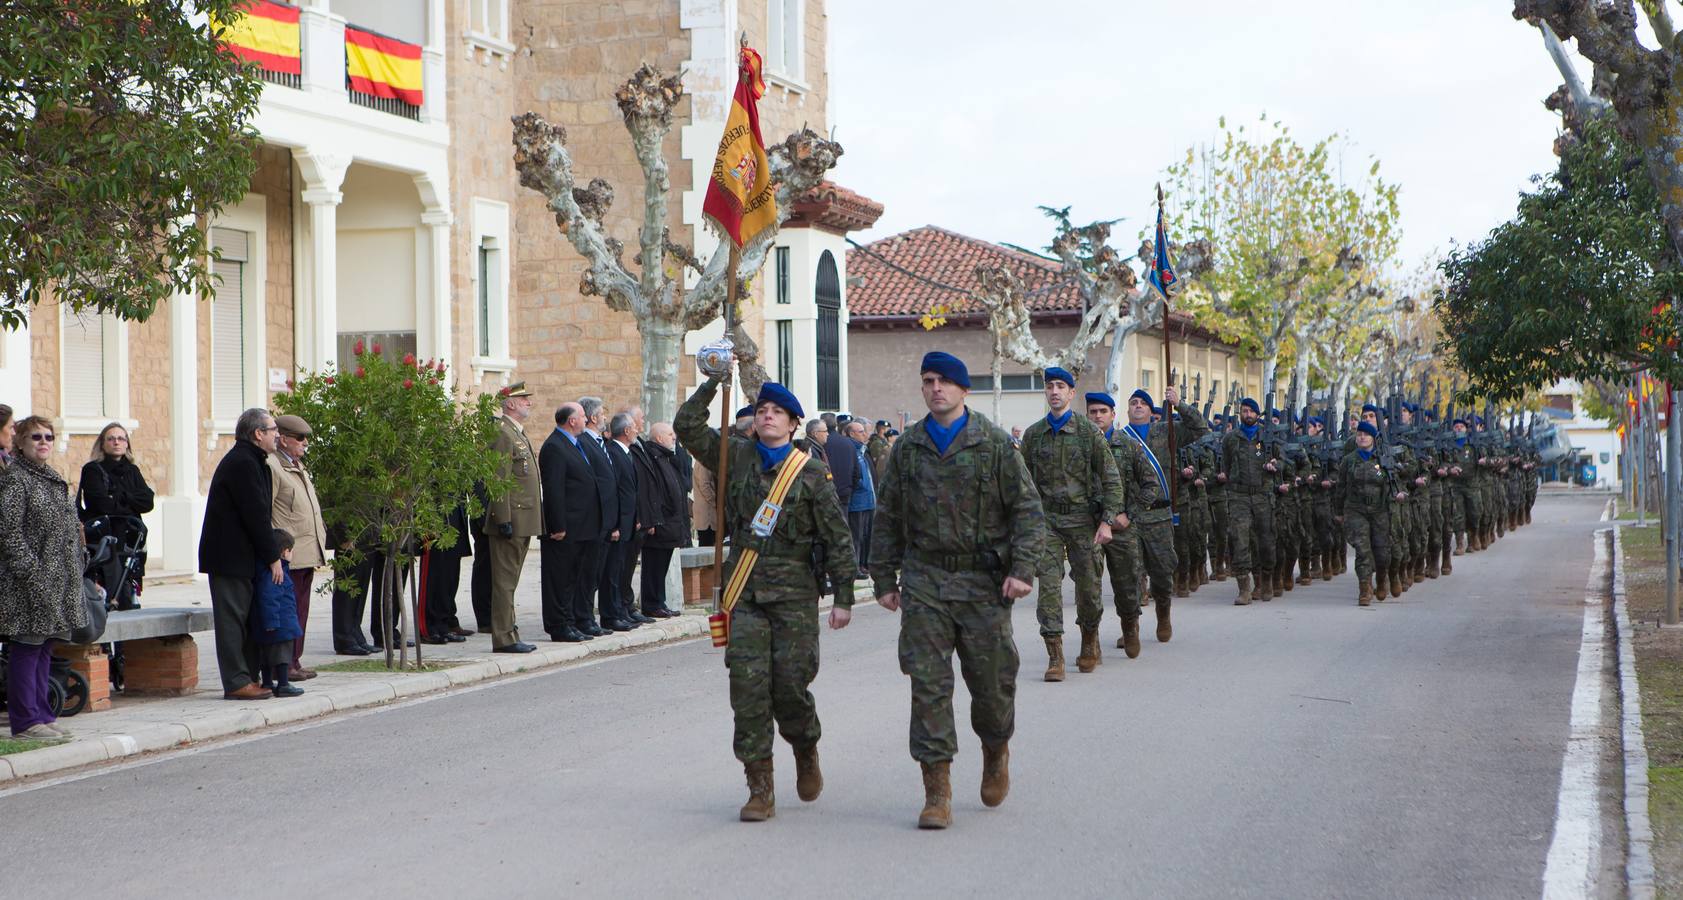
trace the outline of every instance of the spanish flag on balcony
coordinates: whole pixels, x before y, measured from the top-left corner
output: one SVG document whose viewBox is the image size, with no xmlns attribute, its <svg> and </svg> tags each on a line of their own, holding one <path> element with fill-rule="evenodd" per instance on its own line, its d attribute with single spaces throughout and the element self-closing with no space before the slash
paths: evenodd
<svg viewBox="0 0 1683 900">
<path fill-rule="evenodd" d="M 300 10 L 296 7 L 271 0 L 256 0 L 245 7 L 244 14 L 229 21 L 217 22 L 222 28 L 222 42 L 239 58 L 254 62 L 266 71 L 296 75 L 301 73 L 300 56 Z"/>
<path fill-rule="evenodd" d="M 421 107 L 423 94 L 421 50 L 420 46 L 389 38 L 363 29 L 347 26 L 345 32 L 347 75 L 352 90 L 377 97 L 402 100 L 412 106 Z"/>
<path fill-rule="evenodd" d="M 769 163 L 761 134 L 757 112 L 757 101 L 764 93 L 760 56 L 754 51 L 745 47 L 741 51 L 739 78 L 703 203 L 703 214 L 717 223 L 719 227 L 738 247 L 742 247 L 767 228 L 775 226 L 778 216 Z"/>
</svg>

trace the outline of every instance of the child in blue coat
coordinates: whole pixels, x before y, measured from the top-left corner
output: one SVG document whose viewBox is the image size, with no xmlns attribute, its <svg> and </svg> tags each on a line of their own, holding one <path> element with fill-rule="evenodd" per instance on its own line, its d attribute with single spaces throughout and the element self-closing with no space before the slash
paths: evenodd
<svg viewBox="0 0 1683 900">
<path fill-rule="evenodd" d="M 274 697 L 295 697 L 303 694 L 305 690 L 290 683 L 289 676 L 294 641 L 303 634 L 297 616 L 297 607 L 290 567 L 294 544 L 294 537 L 284 530 L 274 529 L 274 538 L 281 552 L 282 582 L 275 584 L 267 566 L 262 566 L 254 577 L 253 604 L 251 620 L 254 641 L 257 645 L 262 687 L 272 688 Z"/>
</svg>

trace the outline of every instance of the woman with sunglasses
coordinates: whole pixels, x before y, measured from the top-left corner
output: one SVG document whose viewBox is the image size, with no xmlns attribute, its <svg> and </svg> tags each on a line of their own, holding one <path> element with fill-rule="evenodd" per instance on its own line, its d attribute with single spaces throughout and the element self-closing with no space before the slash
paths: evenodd
<svg viewBox="0 0 1683 900">
<path fill-rule="evenodd" d="M 56 726 L 48 701 L 52 642 L 68 640 L 70 630 L 88 624 L 82 585 L 82 530 L 70 499 L 68 483 L 50 464 L 55 435 L 51 420 L 32 415 L 16 425 L 17 452 L 11 465 L 0 471 L 0 631 L 8 640 L 7 703 L 10 728 L 15 737 L 55 740 L 70 737 L 70 732 Z"/>
<path fill-rule="evenodd" d="M 105 533 L 117 538 L 117 548 L 126 547 L 135 528 L 134 518 L 152 511 L 154 504 L 154 492 L 147 483 L 133 456 L 128 432 L 120 423 L 112 422 L 103 428 L 93 446 L 89 461 L 82 467 L 77 492 L 78 515 L 84 526 L 97 519 L 106 518 L 109 524 Z M 140 553 L 134 571 L 115 600 L 118 609 L 129 609 L 135 606 L 134 599 L 144 574 L 145 554 Z M 120 555 L 114 554 L 102 569 L 103 583 L 108 586 L 117 583 L 122 565 Z M 91 541 L 100 535 L 91 532 L 87 537 Z"/>
</svg>

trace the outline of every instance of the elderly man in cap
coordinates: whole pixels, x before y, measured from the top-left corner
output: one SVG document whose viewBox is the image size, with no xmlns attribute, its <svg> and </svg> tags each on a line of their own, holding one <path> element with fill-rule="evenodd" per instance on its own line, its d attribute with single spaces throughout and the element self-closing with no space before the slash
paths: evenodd
<svg viewBox="0 0 1683 900">
<path fill-rule="evenodd" d="M 514 489 L 488 505 L 484 523 L 492 569 L 491 606 L 493 652 L 526 653 L 534 651 L 535 646 L 521 641 L 515 619 L 514 594 L 532 538 L 541 532 L 541 479 L 537 458 L 523 427 L 531 412 L 533 395 L 522 381 L 507 385 L 498 392 L 501 408 L 493 450 L 500 458 L 498 478 L 513 481 Z"/>
<path fill-rule="evenodd" d="M 278 429 L 275 451 L 267 456 L 266 464 L 271 474 L 272 527 L 289 533 L 294 539 L 291 573 L 301 635 L 294 641 L 289 680 L 298 681 L 314 678 L 317 673 L 301 666 L 301 656 L 308 625 L 312 584 L 316 570 L 327 565 L 327 537 L 319 500 L 312 478 L 304 466 L 304 459 L 313 431 L 304 419 L 295 415 L 281 415 L 274 420 Z"/>
<path fill-rule="evenodd" d="M 809 686 L 818 672 L 819 567 L 834 585 L 835 605 L 828 620 L 831 628 L 844 628 L 850 621 L 856 563 L 845 516 L 831 487 L 827 467 L 793 444 L 804 410 L 795 396 L 780 384 L 766 382 L 753 405 L 753 437 L 728 439 L 727 482 L 718 486 L 726 500 L 723 526 L 732 536 L 726 579 L 730 620 L 726 659 L 734 721 L 733 750 L 743 765 L 750 796 L 738 813 L 741 821 L 764 821 L 776 814 L 773 769 L 774 727 L 794 749 L 798 797 L 807 802 L 816 800 L 824 786 L 816 747 L 822 732 Z M 721 381 L 711 374 L 679 409 L 673 425 L 678 437 L 704 469 L 718 468 L 722 436 L 708 425 L 708 409 Z M 781 504 L 770 498 L 782 487 Z"/>
<path fill-rule="evenodd" d="M 1009 740 L 1013 736 L 1018 656 L 1012 632 L 1011 603 L 1030 593 L 1042 541 L 1043 513 L 1027 467 L 1002 430 L 965 404 L 971 382 L 965 364 L 954 356 L 937 350 L 924 356 L 919 379 L 928 412 L 890 452 L 884 471 L 870 557 L 871 575 L 880 605 L 891 612 L 904 607 L 899 638 L 900 667 L 912 682 L 910 750 L 923 769 L 926 802 L 919 819 L 920 828 L 947 828 L 951 821 L 951 762 L 957 753 L 952 656 L 956 650 L 970 698 L 971 724 L 983 747 L 981 798 L 988 807 L 1000 806 L 1009 791 Z"/>
<path fill-rule="evenodd" d="M 1022 447 L 1023 458 L 1039 492 L 1046 522 L 1046 541 L 1039 568 L 1037 617 L 1048 655 L 1046 682 L 1064 681 L 1062 589 L 1066 556 L 1075 586 L 1077 617 L 1082 636 L 1078 670 L 1092 673 L 1101 658 L 1098 636 L 1102 607 L 1095 549 L 1112 541 L 1111 523 L 1123 512 L 1123 493 L 1115 461 L 1100 430 L 1073 408 L 1075 377 L 1065 369 L 1053 366 L 1044 371 L 1045 395 L 1050 412 L 1025 430 Z"/>
<path fill-rule="evenodd" d="M 1254 399 L 1246 398 L 1241 401 L 1238 427 L 1224 436 L 1222 445 L 1223 469 L 1227 476 L 1229 544 L 1238 592 L 1234 605 L 1251 604 L 1253 585 L 1260 599 L 1270 599 L 1273 591 L 1267 582 L 1252 580 L 1273 572 L 1275 539 L 1271 494 L 1279 483 L 1280 461 L 1273 456 L 1273 448 L 1265 442 L 1259 406 Z"/>
</svg>

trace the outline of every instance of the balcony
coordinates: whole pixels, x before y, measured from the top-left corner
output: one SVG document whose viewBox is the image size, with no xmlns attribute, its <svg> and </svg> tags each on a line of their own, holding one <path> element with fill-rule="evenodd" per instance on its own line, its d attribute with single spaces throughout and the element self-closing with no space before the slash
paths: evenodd
<svg viewBox="0 0 1683 900">
<path fill-rule="evenodd" d="M 429 37 L 429 47 L 350 22 L 329 10 L 326 0 L 301 7 L 275 0 L 255 0 L 241 18 L 224 23 L 223 42 L 238 56 L 255 64 L 260 79 L 275 85 L 321 96 L 342 98 L 349 104 L 415 122 L 443 122 L 443 54 L 436 46 L 442 42 L 442 4 L 436 0 L 412 0 L 373 4 L 348 0 L 334 4 L 347 11 L 361 11 L 407 31 L 424 30 Z"/>
</svg>

